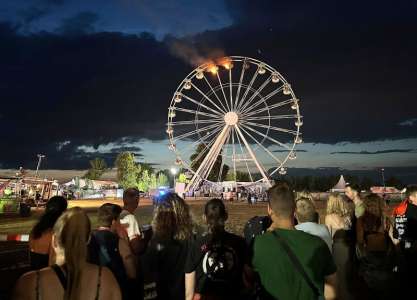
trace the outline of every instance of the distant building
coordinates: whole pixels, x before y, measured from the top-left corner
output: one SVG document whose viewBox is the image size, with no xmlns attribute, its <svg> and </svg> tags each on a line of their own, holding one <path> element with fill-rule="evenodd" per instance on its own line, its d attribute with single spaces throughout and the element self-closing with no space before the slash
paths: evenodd
<svg viewBox="0 0 417 300">
<path fill-rule="evenodd" d="M 394 187 L 392 187 L 386 186 L 388 187 L 380 186 L 374 186 L 370 188 L 371 192 L 375 194 L 398 194 L 403 192 Z"/>
</svg>

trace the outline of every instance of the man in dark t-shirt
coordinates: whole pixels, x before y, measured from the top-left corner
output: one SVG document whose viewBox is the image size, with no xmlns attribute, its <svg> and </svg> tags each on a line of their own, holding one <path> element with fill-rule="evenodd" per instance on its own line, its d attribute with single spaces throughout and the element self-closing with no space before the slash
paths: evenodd
<svg viewBox="0 0 417 300">
<path fill-rule="evenodd" d="M 186 274 L 195 272 L 195 293 L 210 296 L 210 299 L 240 299 L 240 294 L 243 289 L 243 283 L 242 276 L 246 253 L 246 245 L 243 238 L 225 231 L 224 231 L 213 236 L 213 234 L 205 233 L 195 241 L 188 254 L 185 270 Z"/>
<path fill-rule="evenodd" d="M 336 267 L 329 249 L 325 242 L 320 238 L 301 231 L 294 230 L 294 214 L 295 208 L 294 195 L 286 184 L 277 184 L 268 191 L 268 212 L 272 220 L 272 223 L 266 234 L 256 237 L 254 245 L 254 255 L 252 261 L 253 268 L 258 273 L 264 292 L 273 298 L 283 300 L 331 299 L 336 299 Z M 298 267 L 295 261 L 299 263 Z"/>
</svg>

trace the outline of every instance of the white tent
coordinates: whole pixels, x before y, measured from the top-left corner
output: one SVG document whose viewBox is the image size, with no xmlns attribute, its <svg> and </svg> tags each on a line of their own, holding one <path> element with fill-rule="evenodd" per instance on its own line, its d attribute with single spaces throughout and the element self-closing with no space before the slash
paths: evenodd
<svg viewBox="0 0 417 300">
<path fill-rule="evenodd" d="M 331 189 L 331 192 L 344 192 L 344 191 L 346 187 L 346 183 L 344 179 L 343 175 L 341 175 L 339 180 L 337 184 Z"/>
</svg>

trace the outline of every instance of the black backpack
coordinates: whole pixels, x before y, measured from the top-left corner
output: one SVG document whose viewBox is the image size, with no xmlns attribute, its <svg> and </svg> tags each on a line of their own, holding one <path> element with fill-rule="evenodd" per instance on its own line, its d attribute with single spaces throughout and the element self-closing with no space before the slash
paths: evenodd
<svg viewBox="0 0 417 300">
<path fill-rule="evenodd" d="M 248 220 L 244 227 L 244 237 L 247 244 L 247 245 L 251 247 L 253 243 L 256 236 L 264 234 L 268 228 L 269 228 L 272 223 L 271 217 L 267 216 L 255 216 Z"/>
</svg>

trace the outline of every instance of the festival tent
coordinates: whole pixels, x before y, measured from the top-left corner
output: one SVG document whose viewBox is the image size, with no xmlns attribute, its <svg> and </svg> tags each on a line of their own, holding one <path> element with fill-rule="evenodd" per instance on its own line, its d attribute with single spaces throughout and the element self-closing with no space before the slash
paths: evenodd
<svg viewBox="0 0 417 300">
<path fill-rule="evenodd" d="M 344 192 L 344 191 L 346 187 L 346 183 L 344 179 L 343 175 L 341 175 L 339 180 L 337 184 L 331 189 L 331 192 Z"/>
</svg>

